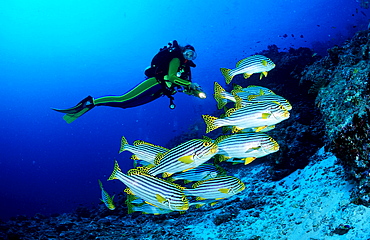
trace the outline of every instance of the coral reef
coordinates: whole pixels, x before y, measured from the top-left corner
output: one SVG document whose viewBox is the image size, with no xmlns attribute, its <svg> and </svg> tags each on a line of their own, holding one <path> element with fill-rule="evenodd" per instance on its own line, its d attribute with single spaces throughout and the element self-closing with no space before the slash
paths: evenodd
<svg viewBox="0 0 370 240">
<path fill-rule="evenodd" d="M 357 190 L 353 192 L 354 202 L 370 206 L 370 179 L 369 172 L 370 162 L 369 119 L 370 69 L 369 60 L 370 48 L 369 31 L 359 31 L 352 39 L 345 42 L 342 47 L 336 46 L 328 50 L 328 56 L 316 62 L 312 65 L 306 68 L 301 79 L 301 83 L 313 82 L 311 88 L 315 88 L 318 93 L 316 100 L 316 104 L 322 114 L 325 123 L 326 145 L 329 150 L 335 153 L 345 167 L 350 178 L 355 180 L 359 184 Z"/>
</svg>

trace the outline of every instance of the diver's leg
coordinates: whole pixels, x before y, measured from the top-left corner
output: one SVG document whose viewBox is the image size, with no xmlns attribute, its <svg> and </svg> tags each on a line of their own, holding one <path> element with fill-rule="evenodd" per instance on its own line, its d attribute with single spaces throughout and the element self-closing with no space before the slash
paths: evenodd
<svg viewBox="0 0 370 240">
<path fill-rule="evenodd" d="M 156 99 L 161 96 L 162 96 L 163 92 L 162 87 L 158 81 L 154 77 L 145 80 L 132 89 L 126 93 L 120 96 L 108 96 L 94 99 L 94 105 L 99 106 L 107 106 L 124 108 L 128 108 L 138 106 L 152 101 Z"/>
<path fill-rule="evenodd" d="M 67 123 L 71 123 L 72 122 L 90 110 L 95 106 L 93 102 L 93 98 L 90 96 L 89 96 L 84 99 L 80 101 L 77 105 L 71 108 L 65 109 L 57 109 L 53 108 L 51 109 L 65 114 L 63 117 L 63 118 Z"/>
<path fill-rule="evenodd" d="M 81 101 L 75 106 L 71 108 L 65 109 L 53 109 L 53 110 L 64 113 L 63 119 L 68 123 L 72 122 L 96 106 L 107 106 L 125 108 L 133 107 L 141 105 L 147 103 L 156 99 L 161 96 L 162 96 L 163 92 L 162 87 L 155 78 L 149 78 L 139 84 L 131 90 L 123 95 L 119 96 L 109 96 L 93 99 L 90 95 Z"/>
</svg>

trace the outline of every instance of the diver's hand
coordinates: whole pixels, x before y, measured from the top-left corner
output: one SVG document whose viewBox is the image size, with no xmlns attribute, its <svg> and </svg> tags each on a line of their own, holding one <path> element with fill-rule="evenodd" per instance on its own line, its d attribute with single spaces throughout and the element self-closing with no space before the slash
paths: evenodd
<svg viewBox="0 0 370 240">
<path fill-rule="evenodd" d="M 192 95 L 203 99 L 206 98 L 206 94 L 203 91 L 199 84 L 195 83 L 191 83 L 187 88 L 185 92 L 186 93 L 190 95 Z"/>
</svg>

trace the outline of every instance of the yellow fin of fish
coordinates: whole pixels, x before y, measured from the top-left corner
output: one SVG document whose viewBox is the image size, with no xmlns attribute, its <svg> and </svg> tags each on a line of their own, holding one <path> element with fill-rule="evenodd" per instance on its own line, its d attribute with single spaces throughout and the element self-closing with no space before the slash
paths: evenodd
<svg viewBox="0 0 370 240">
<path fill-rule="evenodd" d="M 264 66 L 267 66 L 268 62 L 265 60 L 261 60 L 261 64 Z"/>
<path fill-rule="evenodd" d="M 231 69 L 224 68 L 220 68 L 220 70 L 225 79 L 226 83 L 228 84 L 232 81 L 233 77 L 233 76 L 230 75 L 230 73 Z"/>
<path fill-rule="evenodd" d="M 156 194 L 156 198 L 158 202 L 163 203 L 167 201 L 166 198 L 165 198 L 159 194 Z"/>
<path fill-rule="evenodd" d="M 132 160 L 141 160 L 136 156 L 138 155 L 133 154 L 131 157 Z"/>
<path fill-rule="evenodd" d="M 207 140 L 205 141 L 213 142 L 213 138 L 212 140 L 211 138 L 207 136 L 203 136 L 202 139 Z"/>
<path fill-rule="evenodd" d="M 130 188 L 128 188 L 124 189 L 124 191 L 125 193 L 130 195 L 134 195 Z"/>
<path fill-rule="evenodd" d="M 238 126 L 233 126 L 232 129 L 232 133 L 237 133 L 241 131 L 243 129 L 241 128 L 236 127 Z"/>
<path fill-rule="evenodd" d="M 208 133 L 220 127 L 216 126 L 215 127 L 214 121 L 218 119 L 218 118 L 213 116 L 207 115 L 202 115 L 202 117 L 203 119 L 206 124 L 206 133 Z"/>
<path fill-rule="evenodd" d="M 268 73 L 266 70 L 265 72 L 261 72 L 260 77 L 260 81 L 264 75 L 266 78 Z"/>
<path fill-rule="evenodd" d="M 237 68 L 248 58 L 245 58 L 240 60 L 236 63 L 236 68 Z"/>
<path fill-rule="evenodd" d="M 162 174 L 163 179 L 164 178 L 167 178 L 173 175 L 173 173 L 166 172 Z"/>
<path fill-rule="evenodd" d="M 271 115 L 271 113 L 262 113 L 262 119 L 268 119 Z"/>
<path fill-rule="evenodd" d="M 256 157 L 250 157 L 242 159 L 246 162 L 243 163 L 246 165 L 250 163 L 256 159 Z"/>
<path fill-rule="evenodd" d="M 158 153 L 155 158 L 154 163 L 155 165 L 159 165 L 161 161 L 165 155 L 167 153 Z"/>
<path fill-rule="evenodd" d="M 178 161 L 179 161 L 186 164 L 190 164 L 194 162 L 193 157 L 192 155 L 187 155 L 189 156 L 184 156 L 179 158 Z"/>
<path fill-rule="evenodd" d="M 220 191 L 221 193 L 225 193 L 226 194 L 230 192 L 230 189 L 226 188 L 222 188 L 217 191 Z"/>
<path fill-rule="evenodd" d="M 230 137 L 232 135 L 222 135 L 218 137 L 217 137 L 214 142 L 216 144 L 218 144 L 224 140 Z"/>
<path fill-rule="evenodd" d="M 226 91 L 225 90 L 225 89 L 220 86 L 222 85 L 218 84 L 220 83 L 214 82 L 214 97 L 217 103 L 218 109 L 220 109 L 226 105 L 227 101 L 224 101 L 224 97 L 220 94 Z"/>
<path fill-rule="evenodd" d="M 122 136 L 121 140 L 121 144 L 119 152 L 120 153 L 126 150 L 125 147 L 126 144 L 127 146 L 128 142 L 124 136 Z"/>
<path fill-rule="evenodd" d="M 230 110 L 229 108 L 225 114 L 225 117 L 229 117 L 238 109 L 234 108 L 230 108 Z"/>
<path fill-rule="evenodd" d="M 252 74 L 244 73 L 243 76 L 245 79 L 249 78 Z"/>
<path fill-rule="evenodd" d="M 264 129 L 268 127 L 266 124 L 265 126 L 263 126 L 255 128 L 255 132 L 259 132 Z"/>
<path fill-rule="evenodd" d="M 206 200 L 206 198 L 198 197 L 196 197 L 196 200 Z"/>
</svg>

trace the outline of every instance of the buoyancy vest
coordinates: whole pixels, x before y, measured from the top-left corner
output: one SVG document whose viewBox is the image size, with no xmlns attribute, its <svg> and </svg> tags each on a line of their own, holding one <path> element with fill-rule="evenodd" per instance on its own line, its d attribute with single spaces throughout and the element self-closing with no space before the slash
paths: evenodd
<svg viewBox="0 0 370 240">
<path fill-rule="evenodd" d="M 152 77 L 156 77 L 157 80 L 160 81 L 164 79 L 164 76 L 168 74 L 169 67 L 169 63 L 170 63 L 172 59 L 177 58 L 180 60 L 180 67 L 178 73 L 178 77 L 191 81 L 191 74 L 190 67 L 195 67 L 195 64 L 191 61 L 186 60 L 183 55 L 181 49 L 176 40 L 174 40 L 172 44 L 170 42 L 169 45 L 162 48 L 160 50 L 153 58 L 151 64 L 149 68 L 145 70 L 145 74 L 148 78 Z"/>
</svg>

